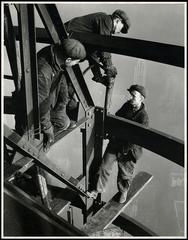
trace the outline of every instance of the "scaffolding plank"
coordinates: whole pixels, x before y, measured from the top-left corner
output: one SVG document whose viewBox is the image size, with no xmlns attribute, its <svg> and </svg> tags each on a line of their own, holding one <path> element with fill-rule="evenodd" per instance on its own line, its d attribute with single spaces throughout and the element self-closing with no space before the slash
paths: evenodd
<svg viewBox="0 0 188 240">
<path fill-rule="evenodd" d="M 134 178 L 129 190 L 128 193 L 126 202 L 122 204 L 118 203 L 117 198 L 117 194 L 115 194 L 113 198 L 108 202 L 92 217 L 89 220 L 84 226 L 82 229 L 85 232 L 89 235 L 95 232 L 100 231 L 108 227 L 118 216 L 129 204 L 143 189 L 151 180 L 153 176 L 152 175 L 145 172 L 139 172 Z"/>
</svg>

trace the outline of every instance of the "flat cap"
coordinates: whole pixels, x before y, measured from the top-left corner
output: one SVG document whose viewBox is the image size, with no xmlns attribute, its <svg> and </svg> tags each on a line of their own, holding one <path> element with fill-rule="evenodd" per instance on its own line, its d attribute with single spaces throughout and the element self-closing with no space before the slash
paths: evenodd
<svg viewBox="0 0 188 240">
<path fill-rule="evenodd" d="M 81 42 L 75 39 L 64 39 L 63 43 L 62 45 L 65 51 L 67 56 L 72 58 L 73 59 L 81 59 L 81 60 L 85 58 L 86 56 L 86 52 L 85 48 Z"/>
<path fill-rule="evenodd" d="M 117 17 L 121 19 L 124 25 L 124 26 L 121 31 L 123 33 L 127 33 L 129 28 L 130 28 L 130 20 L 127 15 L 123 10 L 119 9 L 118 9 L 114 11 L 112 15 L 113 16 Z"/>
<path fill-rule="evenodd" d="M 145 99 L 146 97 L 146 91 L 144 87 L 140 85 L 136 84 L 135 85 L 131 85 L 129 89 L 126 89 L 130 92 L 134 91 L 138 91 L 141 95 L 143 95 Z"/>
</svg>

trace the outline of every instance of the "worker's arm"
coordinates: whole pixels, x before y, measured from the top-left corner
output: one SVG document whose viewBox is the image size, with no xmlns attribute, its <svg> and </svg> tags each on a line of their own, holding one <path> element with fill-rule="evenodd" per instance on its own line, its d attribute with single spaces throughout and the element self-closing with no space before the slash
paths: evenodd
<svg viewBox="0 0 188 240">
<path fill-rule="evenodd" d="M 52 124 L 50 120 L 50 107 L 51 103 L 50 98 L 50 92 L 52 80 L 52 74 L 49 70 L 49 68 L 47 65 L 45 69 L 45 61 L 43 64 L 40 60 L 38 63 L 39 65 L 38 72 L 38 76 L 39 96 L 39 100 L 40 118 L 41 130 L 44 136 L 43 139 L 43 145 L 44 151 L 47 151 L 49 148 L 51 143 L 54 142 L 54 135 L 53 128 Z"/>
</svg>

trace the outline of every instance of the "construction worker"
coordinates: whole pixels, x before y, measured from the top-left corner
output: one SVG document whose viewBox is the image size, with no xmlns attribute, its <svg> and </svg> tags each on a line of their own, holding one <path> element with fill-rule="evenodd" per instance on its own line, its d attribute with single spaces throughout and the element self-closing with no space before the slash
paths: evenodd
<svg viewBox="0 0 188 240">
<path fill-rule="evenodd" d="M 97 183 L 94 190 L 88 192 L 89 196 L 95 199 L 99 193 L 105 192 L 105 190 L 112 168 L 114 162 L 117 161 L 118 166 L 118 170 L 117 185 L 119 192 L 119 203 L 124 203 L 127 197 L 127 193 L 133 178 L 134 171 L 137 160 L 141 157 L 142 153 L 142 148 L 139 146 L 130 142 L 126 141 L 123 142 L 118 139 L 112 138 L 114 139 L 110 139 L 104 154 L 101 165 L 98 172 L 96 176 L 97 178 Z M 146 92 L 144 87 L 136 84 L 131 86 L 128 90 L 130 94 L 131 99 L 124 103 L 122 107 L 117 111 L 115 115 L 120 117 L 134 121 L 144 125 L 148 127 L 149 121 L 148 115 L 145 108 L 144 100 L 146 96 Z"/>
<path fill-rule="evenodd" d="M 37 54 L 38 72 L 39 101 L 40 118 L 41 130 L 43 134 L 43 145 L 44 151 L 49 151 L 50 144 L 54 142 L 54 130 L 58 131 L 58 130 L 62 131 L 67 129 L 70 125 L 70 120 L 66 113 L 66 107 L 69 101 L 68 84 L 64 72 L 64 67 L 71 67 L 79 62 L 86 57 L 86 53 L 85 48 L 78 40 L 72 39 L 65 39 L 61 45 L 50 45 L 41 49 Z M 26 125 L 23 124 L 23 119 L 22 112 L 18 111 L 16 115 L 16 128 L 21 135 L 25 132 Z M 24 92 L 20 90 L 21 94 Z"/>
<path fill-rule="evenodd" d="M 79 17 L 76 17 L 65 23 L 66 29 L 71 37 L 72 32 L 93 33 L 109 36 L 113 34 L 120 33 L 120 32 L 126 34 L 130 26 L 130 21 L 127 15 L 123 10 L 118 9 L 111 15 L 107 15 L 106 13 L 100 12 L 94 13 Z M 96 81 L 108 86 L 109 82 L 109 78 L 115 78 L 117 74 L 117 69 L 112 63 L 111 54 L 109 53 L 100 51 L 95 49 L 87 48 L 87 59 L 91 68 L 92 72 L 94 76 L 92 80 Z M 105 74 L 103 77 L 101 73 L 100 66 L 96 63 L 101 63 L 102 63 Z"/>
</svg>

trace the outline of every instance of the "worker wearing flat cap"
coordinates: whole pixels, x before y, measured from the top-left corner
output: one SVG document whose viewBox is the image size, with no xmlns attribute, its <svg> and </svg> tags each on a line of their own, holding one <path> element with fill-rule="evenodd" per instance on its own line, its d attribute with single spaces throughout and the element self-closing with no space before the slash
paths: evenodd
<svg viewBox="0 0 188 240">
<path fill-rule="evenodd" d="M 114 162 L 117 161 L 118 165 L 118 170 L 117 185 L 119 192 L 119 203 L 124 203 L 127 197 L 127 193 L 133 178 L 134 170 L 137 160 L 141 157 L 142 153 L 142 147 L 130 142 L 126 141 L 122 141 L 118 139 L 112 138 L 114 139 L 110 139 L 104 154 L 101 165 L 97 174 L 94 182 L 97 182 L 96 186 L 93 186 L 94 190 L 88 191 L 88 195 L 93 198 L 96 198 L 98 194 L 104 192 L 110 175 L 112 167 Z M 134 121 L 145 126 L 148 126 L 149 122 L 148 114 L 147 114 L 144 102 L 144 100 L 146 97 L 146 91 L 144 87 L 140 85 L 136 84 L 131 86 L 128 90 L 130 94 L 130 100 L 126 101 L 121 108 L 117 111 L 115 115 L 126 119 Z"/>
<path fill-rule="evenodd" d="M 39 104 L 41 130 L 43 134 L 43 143 L 44 151 L 49 151 L 50 144 L 54 142 L 54 130 L 59 131 L 65 130 L 69 127 L 71 122 L 69 118 L 66 113 L 66 107 L 70 99 L 68 88 L 68 82 L 65 76 L 64 71 L 65 67 L 71 67 L 79 62 L 86 57 L 86 52 L 85 48 L 78 40 L 72 39 L 64 39 L 61 45 L 50 45 L 43 48 L 37 53 L 38 75 Z M 20 110 L 19 108 L 15 117 L 16 123 L 16 129 L 18 133 L 22 135 L 26 130 L 26 122 L 24 125 L 24 120 L 22 115 L 21 104 L 20 105 Z M 20 100 L 23 95 L 23 85 L 20 92 Z"/>
<path fill-rule="evenodd" d="M 118 9 L 110 15 L 103 12 L 98 12 L 78 17 L 76 17 L 65 23 L 66 30 L 70 35 L 74 32 L 88 33 L 92 33 L 109 36 L 113 34 L 120 33 L 126 34 L 130 27 L 130 21 L 127 15 L 123 10 Z M 92 79 L 97 82 L 99 82 L 108 87 L 109 82 L 109 78 L 115 78 L 117 74 L 117 68 L 113 65 L 110 53 L 105 52 L 89 48 L 91 49 L 87 49 L 87 59 L 91 68 L 94 77 Z M 102 63 L 105 75 L 102 76 L 100 69 L 100 65 L 96 63 Z"/>
</svg>

